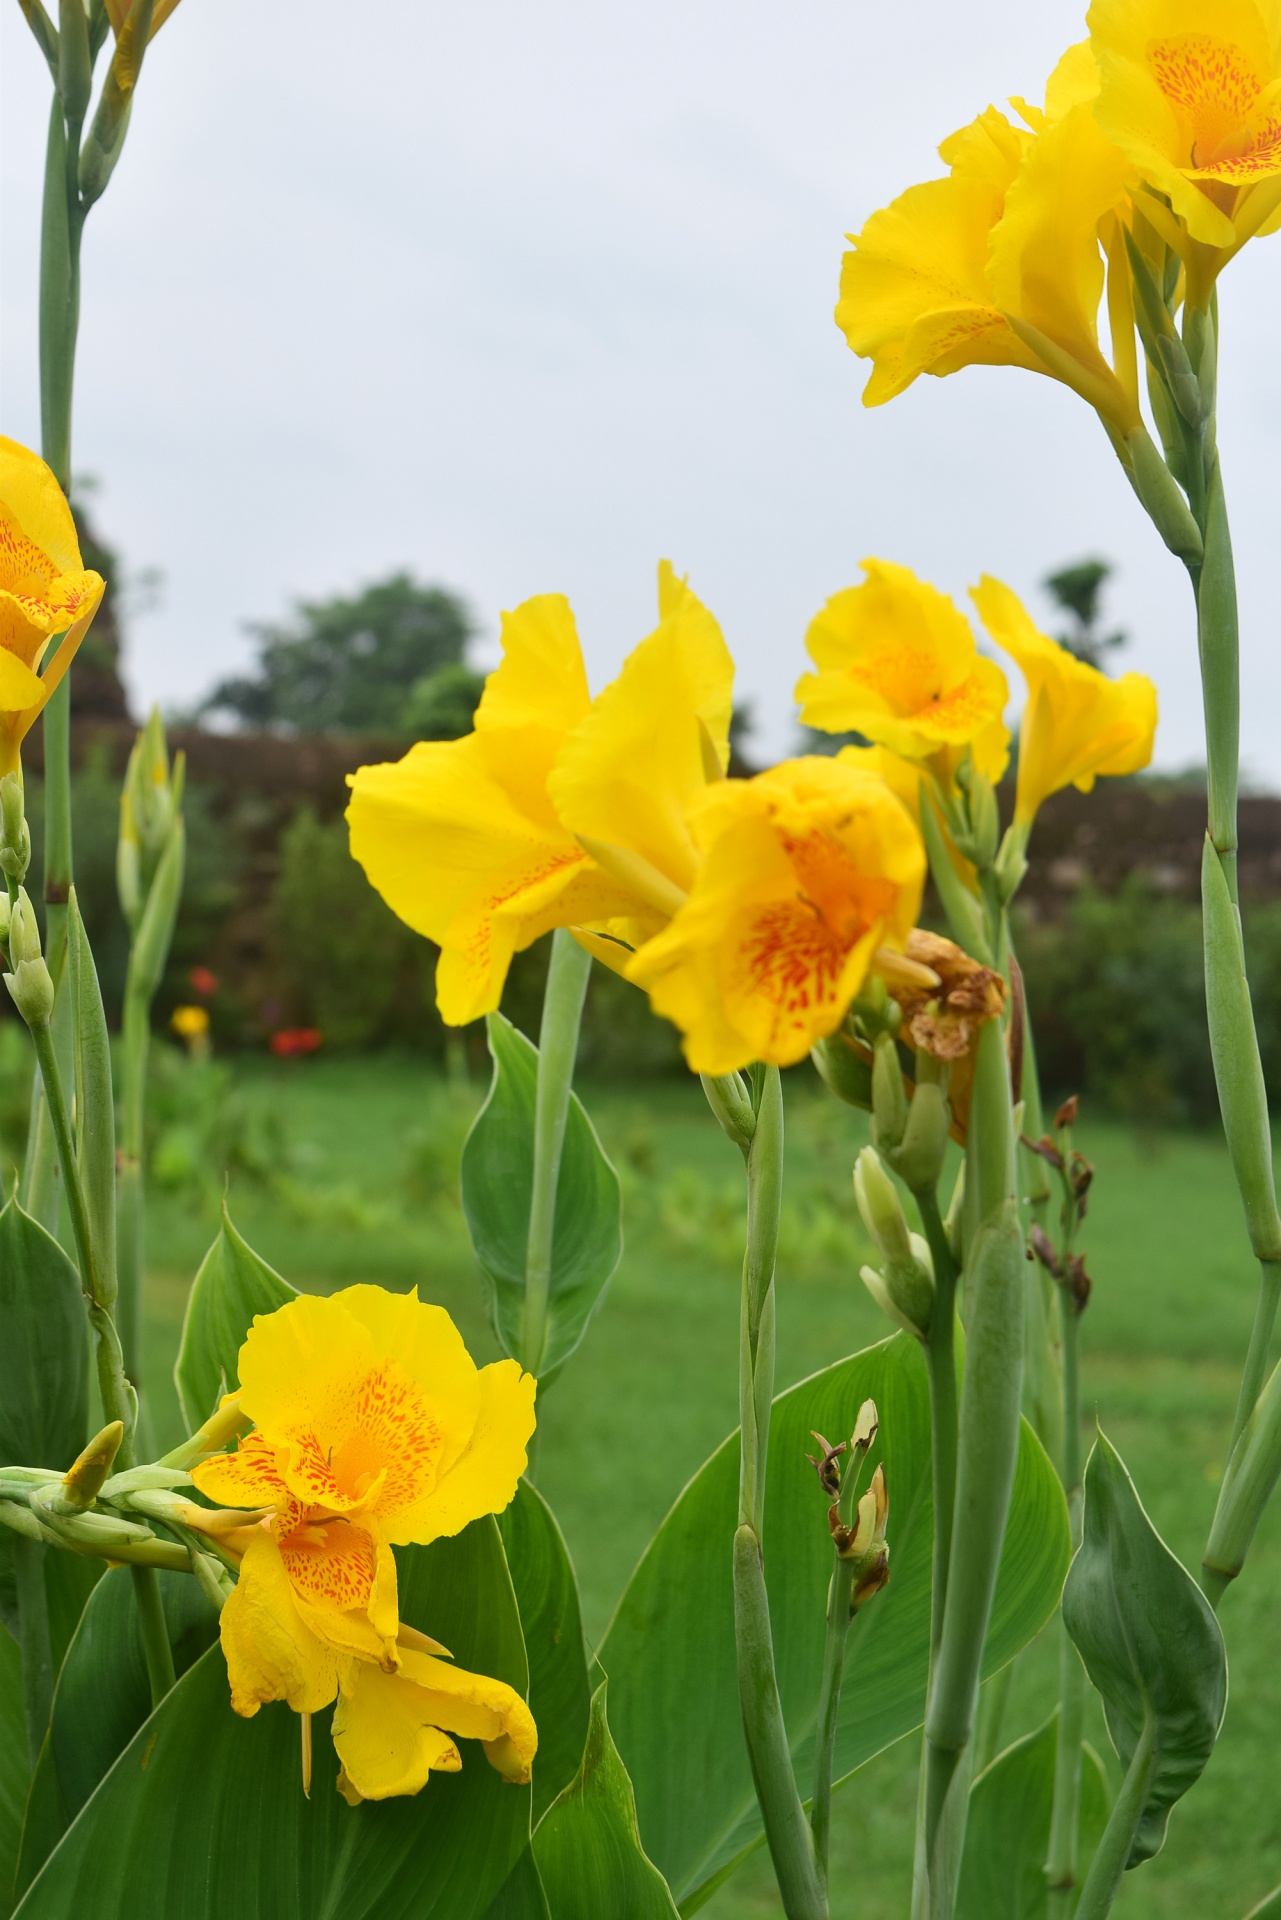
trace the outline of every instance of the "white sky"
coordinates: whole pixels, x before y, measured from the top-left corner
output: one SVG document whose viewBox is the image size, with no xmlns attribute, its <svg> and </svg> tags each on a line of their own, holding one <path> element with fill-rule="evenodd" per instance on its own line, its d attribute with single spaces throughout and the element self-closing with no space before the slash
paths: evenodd
<svg viewBox="0 0 1281 1920">
<path fill-rule="evenodd" d="M 87 229 L 74 465 L 101 478 L 98 519 L 135 568 L 156 564 L 167 578 L 161 607 L 134 623 L 126 670 L 136 699 L 186 703 L 251 656 L 242 621 L 281 616 L 292 596 L 344 591 L 402 564 L 466 592 L 483 620 L 490 658 L 499 610 L 541 590 L 570 593 L 596 685 L 654 622 L 654 562 L 669 555 L 720 617 L 769 749 L 786 750 L 806 621 L 869 552 L 903 561 L 958 595 L 985 569 L 1008 579 L 1046 617 L 1035 582 L 1056 564 L 1099 552 L 1121 568 L 1109 611 L 1136 634 L 1125 661 L 1154 675 L 1163 699 L 1158 761 L 1173 767 L 1201 758 L 1192 615 L 1185 580 L 1137 508 L 1092 413 L 1063 388 L 1013 370 L 971 370 L 868 413 L 859 404 L 865 373 L 831 323 L 844 232 L 907 185 L 938 172 L 936 142 L 992 100 L 1038 92 L 1059 51 L 1081 32 L 1079 6 L 1049 0 L 958 8 L 941 0 L 490 0 L 185 0 L 149 52 L 123 162 Z M 1225 279 L 1221 433 L 1244 603 L 1244 757 L 1257 778 L 1281 785 L 1279 598 L 1266 584 L 1277 546 L 1281 373 L 1274 316 L 1281 303 L 1281 241 L 1256 243 Z M 0 429 L 37 442 L 35 303 L 39 182 L 50 83 L 17 6 L 0 7 Z"/>
</svg>

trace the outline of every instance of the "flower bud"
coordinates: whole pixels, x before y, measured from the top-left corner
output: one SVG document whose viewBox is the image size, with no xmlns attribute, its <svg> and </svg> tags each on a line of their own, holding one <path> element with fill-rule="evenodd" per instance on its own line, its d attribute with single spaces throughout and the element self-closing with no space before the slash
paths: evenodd
<svg viewBox="0 0 1281 1920">
<path fill-rule="evenodd" d="M 890 1165 L 913 1193 L 933 1192 L 941 1173 L 950 1135 L 951 1117 L 945 1091 L 939 1081 L 923 1074 L 917 1081 L 901 1143 L 884 1154 Z"/>
<path fill-rule="evenodd" d="M 908 1116 L 906 1097 L 896 1043 L 888 1033 L 880 1033 L 875 1042 L 872 1075 L 872 1135 L 876 1147 L 882 1151 L 897 1147 L 903 1138 Z"/>
<path fill-rule="evenodd" d="M 870 1112 L 872 1105 L 872 1058 L 867 1047 L 843 1031 L 816 1042 L 811 1056 L 821 1079 L 830 1091 L 847 1104 Z"/>
<path fill-rule="evenodd" d="M 868 1490 L 859 1500 L 855 1525 L 848 1529 L 828 1515 L 838 1557 L 853 1563 L 853 1581 L 851 1593 L 851 1616 L 887 1584 L 889 1577 L 889 1551 L 886 1539 L 888 1515 L 888 1495 L 883 1464 L 877 1467 Z"/>
<path fill-rule="evenodd" d="M 25 819 L 23 782 L 20 772 L 12 771 L 0 777 L 0 872 L 19 883 L 23 880 L 30 862 L 31 850 L 30 834 Z"/>
<path fill-rule="evenodd" d="M 889 1260 L 909 1259 L 911 1254 L 910 1234 L 897 1189 L 874 1148 L 868 1147 L 861 1151 L 856 1161 L 853 1175 L 856 1199 L 863 1222 L 882 1255 Z"/>
<path fill-rule="evenodd" d="M 77 1509 L 84 1510 L 92 1507 L 109 1475 L 111 1467 L 124 1436 L 123 1423 L 116 1419 L 99 1432 L 82 1451 L 63 1479 L 64 1498 Z"/>
<path fill-rule="evenodd" d="M 903 1329 L 918 1338 L 924 1338 L 928 1331 L 933 1312 L 935 1288 L 931 1256 L 926 1242 L 920 1235 L 910 1234 L 908 1258 L 888 1259 L 882 1272 L 868 1265 L 860 1269 L 861 1277 L 877 1304 Z"/>
</svg>

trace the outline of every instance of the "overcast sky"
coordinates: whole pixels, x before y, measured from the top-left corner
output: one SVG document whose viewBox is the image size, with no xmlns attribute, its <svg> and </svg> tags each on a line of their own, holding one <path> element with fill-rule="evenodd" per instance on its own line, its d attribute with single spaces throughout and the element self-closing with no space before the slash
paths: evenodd
<svg viewBox="0 0 1281 1920">
<path fill-rule="evenodd" d="M 939 172 L 936 143 L 994 99 L 1039 94 L 1048 69 L 1081 28 L 1078 5 L 784 0 L 376 0 L 185 0 L 149 52 L 123 162 L 87 228 L 74 466 L 99 478 L 99 522 L 134 567 L 164 571 L 162 603 L 132 624 L 126 670 L 136 702 L 189 703 L 252 652 L 242 624 L 405 566 L 470 598 L 491 660 L 499 611 L 538 591 L 569 593 L 597 686 L 653 623 L 655 561 L 670 556 L 720 617 L 769 751 L 787 750 L 806 621 L 871 552 L 902 561 L 958 595 L 985 570 L 1004 577 L 1047 618 L 1036 582 L 1059 563 L 1098 553 L 1119 566 L 1110 614 L 1135 634 L 1126 661 L 1154 675 L 1163 701 L 1158 761 L 1173 767 L 1201 758 L 1192 619 L 1186 581 L 1138 510 L 1092 413 L 1062 387 L 1014 370 L 972 369 L 868 413 L 859 403 L 866 372 L 831 323 L 844 233 L 910 183 Z M 1227 273 L 1220 428 L 1244 601 L 1244 757 L 1257 778 L 1281 786 L 1281 595 L 1267 584 L 1276 551 L 1281 364 L 1275 349 L 1281 240 L 1255 243 Z M 0 8 L 2 163 L 0 429 L 36 443 L 36 226 L 49 79 L 16 5 Z"/>
</svg>

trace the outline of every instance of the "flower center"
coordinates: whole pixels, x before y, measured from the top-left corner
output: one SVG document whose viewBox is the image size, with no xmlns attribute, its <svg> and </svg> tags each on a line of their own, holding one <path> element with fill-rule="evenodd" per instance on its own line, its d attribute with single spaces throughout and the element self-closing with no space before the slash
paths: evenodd
<svg viewBox="0 0 1281 1920">
<path fill-rule="evenodd" d="M 1281 120 L 1275 111 L 1278 85 L 1267 86 L 1250 56 L 1236 44 L 1193 33 L 1154 42 L 1149 49 L 1149 62 L 1158 85 L 1174 111 L 1179 129 L 1179 139 L 1189 170 L 1231 180 L 1246 180 L 1281 170 Z"/>
</svg>

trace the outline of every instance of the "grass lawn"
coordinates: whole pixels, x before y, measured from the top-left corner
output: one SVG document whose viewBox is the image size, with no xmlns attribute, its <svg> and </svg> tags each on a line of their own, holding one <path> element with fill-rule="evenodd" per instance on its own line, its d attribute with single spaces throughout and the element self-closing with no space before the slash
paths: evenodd
<svg viewBox="0 0 1281 1920">
<path fill-rule="evenodd" d="M 661 1083 L 630 1094 L 604 1088 L 581 1089 L 625 1184 L 626 1251 L 597 1322 L 542 1406 L 538 1482 L 558 1513 L 579 1570 L 589 1639 L 598 1640 L 632 1565 L 682 1484 L 735 1424 L 741 1174 L 737 1155 L 715 1127 L 695 1086 Z M 1145 1140 L 1087 1120 L 1077 1137 L 1099 1167 L 1084 1237 L 1096 1286 L 1084 1327 L 1084 1401 L 1125 1457 L 1158 1529 L 1189 1566 L 1197 1564 L 1212 1508 L 1253 1306 L 1254 1282 L 1226 1154 L 1217 1138 L 1181 1134 Z M 295 1284 L 323 1291 L 361 1279 L 419 1290 L 450 1309 L 479 1360 L 495 1356 L 456 1194 L 457 1150 L 483 1088 L 451 1086 L 408 1059 L 260 1063 L 237 1070 L 245 1101 L 278 1116 L 292 1148 L 288 1194 L 233 1180 L 231 1211 L 248 1240 Z M 1237 1920 L 1281 1879 L 1281 1534 L 1275 1512 L 1264 1520 L 1244 1577 L 1220 1610 L 1233 1673 L 1226 1728 L 1205 1777 L 1175 1812 L 1165 1853 L 1127 1878 L 1115 1911 L 1127 1920 Z M 788 1186 L 778 1280 L 779 1389 L 887 1331 L 856 1275 L 863 1247 L 849 1175 L 866 1123 L 796 1074 L 788 1086 Z M 915 1736 L 872 1763 L 837 1797 L 832 1882 L 833 1920 L 900 1920 L 907 1911 L 917 1743 Z M 215 1228 L 212 1207 L 160 1191 L 151 1204 L 146 1312 L 152 1415 L 163 1443 L 182 1431 L 170 1377 L 187 1287 Z M 1051 1635 L 1021 1658 L 1006 1728 L 1012 1736 L 1036 1726 L 1053 1705 L 1056 1653 Z M 710 1920 L 782 1914 L 765 1858 L 757 1857 L 703 1910 Z M 1097 1713 L 1091 1737 L 1111 1757 Z"/>
</svg>

